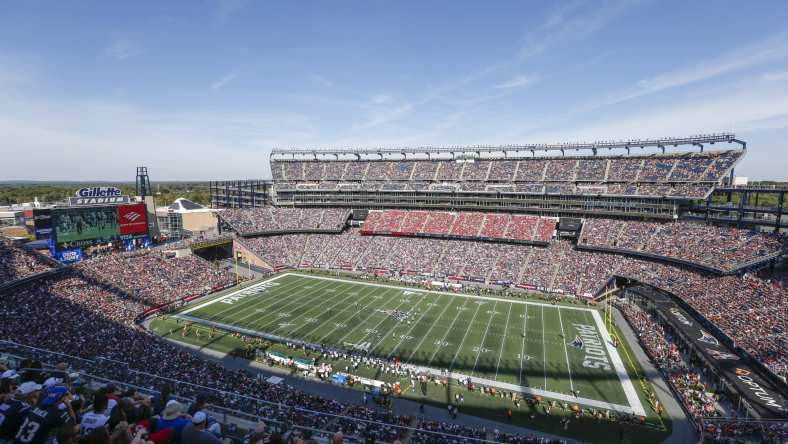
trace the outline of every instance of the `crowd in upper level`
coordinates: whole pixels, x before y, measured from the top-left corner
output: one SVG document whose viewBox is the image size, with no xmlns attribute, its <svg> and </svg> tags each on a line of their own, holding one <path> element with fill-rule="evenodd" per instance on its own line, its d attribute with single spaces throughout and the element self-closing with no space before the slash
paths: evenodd
<svg viewBox="0 0 788 444">
<path fill-rule="evenodd" d="M 302 231 L 338 231 L 343 228 L 350 214 L 350 210 L 339 208 L 297 208 L 275 207 L 263 207 L 259 208 L 225 209 L 219 216 L 239 233 L 268 233 Z"/>
<path fill-rule="evenodd" d="M 681 221 L 668 223 L 628 221 L 605 219 L 586 219 L 578 244 L 585 247 L 598 248 L 651 255 L 693 263 L 724 272 L 729 272 L 756 262 L 766 260 L 780 254 L 788 244 L 788 238 L 778 234 L 759 233 L 754 231 Z"/>
<path fill-rule="evenodd" d="M 642 156 L 531 158 L 512 159 L 418 160 L 362 160 L 272 161 L 271 165 L 276 190 L 323 190 L 479 192 L 600 195 L 649 196 L 692 198 L 705 198 L 714 185 L 722 180 L 742 155 L 742 151 L 720 151 L 716 152 L 670 154 Z"/>
<path fill-rule="evenodd" d="M 545 218 L 529 215 L 505 214 L 470 212 L 419 211 L 396 210 L 377 210 L 369 212 L 361 231 L 362 234 L 384 234 L 438 236 L 516 241 L 547 242 L 551 239 L 557 222 L 555 218 Z"/>
<path fill-rule="evenodd" d="M 480 159 L 450 160 L 432 160 L 290 161 L 271 161 L 272 173 L 275 182 L 312 182 L 331 181 L 362 182 L 366 181 L 389 182 L 411 181 L 416 182 L 577 182 L 718 182 L 741 155 L 742 151 L 717 151 L 719 152 L 690 153 L 638 156 L 532 158 L 488 160 Z"/>
<path fill-rule="evenodd" d="M 47 271 L 53 268 L 53 263 L 35 252 L 26 250 L 15 244 L 10 240 L 0 237 L 0 284 L 16 280 L 42 272 Z"/>
<path fill-rule="evenodd" d="M 279 192 L 296 190 L 301 191 L 317 190 L 322 191 L 406 191 L 461 192 L 516 193 L 545 194 L 601 195 L 673 197 L 700 199 L 706 197 L 712 189 L 714 183 L 708 182 L 645 183 L 605 182 L 527 182 L 505 183 L 479 182 L 389 182 L 371 181 L 357 182 L 322 181 L 318 182 L 282 182 L 274 184 L 274 189 Z"/>
</svg>

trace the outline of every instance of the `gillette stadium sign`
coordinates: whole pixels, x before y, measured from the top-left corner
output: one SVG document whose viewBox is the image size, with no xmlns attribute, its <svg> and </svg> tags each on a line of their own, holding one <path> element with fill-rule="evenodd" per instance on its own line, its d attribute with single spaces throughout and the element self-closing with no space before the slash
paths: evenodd
<svg viewBox="0 0 788 444">
<path fill-rule="evenodd" d="M 76 191 L 76 197 L 69 198 L 69 205 L 85 205 L 108 204 L 121 204 L 130 202 L 129 196 L 124 196 L 119 188 L 115 187 L 85 187 Z"/>
</svg>

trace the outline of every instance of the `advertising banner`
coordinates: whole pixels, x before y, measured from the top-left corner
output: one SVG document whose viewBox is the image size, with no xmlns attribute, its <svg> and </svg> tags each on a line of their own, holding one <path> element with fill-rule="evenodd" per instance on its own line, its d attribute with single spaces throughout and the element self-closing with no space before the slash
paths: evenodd
<svg viewBox="0 0 788 444">
<path fill-rule="evenodd" d="M 146 234 L 148 229 L 146 207 L 144 203 L 138 203 L 136 204 L 118 206 L 119 231 L 121 235 L 138 234 Z"/>
<path fill-rule="evenodd" d="M 83 259 L 83 252 L 81 248 L 73 248 L 75 249 L 70 249 L 58 251 L 54 254 L 54 258 L 60 262 L 67 264 L 79 262 Z"/>
<path fill-rule="evenodd" d="M 126 203 L 130 201 L 129 196 L 122 195 L 122 191 L 115 187 L 84 187 L 75 192 L 76 197 L 69 198 L 69 204 L 73 206 L 80 205 L 113 204 Z"/>
<path fill-rule="evenodd" d="M 670 324 L 692 342 L 697 350 L 705 356 L 708 361 L 713 363 L 725 377 L 759 414 L 763 418 L 786 418 L 786 390 L 784 385 L 774 383 L 772 379 L 764 376 L 761 369 L 751 365 L 736 352 L 726 345 L 724 341 L 698 323 L 694 317 L 667 296 L 662 297 L 658 295 L 650 297 L 652 301 Z"/>
<path fill-rule="evenodd" d="M 47 239 L 51 238 L 53 230 L 52 229 L 52 209 L 33 209 L 33 223 L 35 236 L 37 240 Z"/>
</svg>

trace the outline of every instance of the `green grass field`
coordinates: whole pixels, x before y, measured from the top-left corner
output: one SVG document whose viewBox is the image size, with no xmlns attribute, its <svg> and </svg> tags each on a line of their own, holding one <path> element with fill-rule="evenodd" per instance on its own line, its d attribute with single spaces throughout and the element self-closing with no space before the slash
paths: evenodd
<svg viewBox="0 0 788 444">
<path fill-rule="evenodd" d="M 294 340 L 365 352 L 381 358 L 398 357 L 402 362 L 422 367 L 436 374 L 447 368 L 456 377 L 469 376 L 479 383 L 509 391 L 516 391 L 629 413 L 644 414 L 644 409 L 621 358 L 604 330 L 599 312 L 589 308 L 505 299 L 477 297 L 292 273 L 286 273 L 237 291 L 185 308 L 176 317 L 231 331 L 262 335 L 270 339 Z M 583 348 L 571 344 L 577 335 L 583 339 Z"/>
</svg>

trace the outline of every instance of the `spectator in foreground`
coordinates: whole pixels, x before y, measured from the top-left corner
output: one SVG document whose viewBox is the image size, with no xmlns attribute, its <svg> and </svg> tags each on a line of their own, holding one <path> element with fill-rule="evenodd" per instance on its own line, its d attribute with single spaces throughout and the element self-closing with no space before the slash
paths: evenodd
<svg viewBox="0 0 788 444">
<path fill-rule="evenodd" d="M 32 381 L 28 381 L 19 385 L 12 397 L 0 405 L 0 415 L 4 419 L 0 423 L 0 443 L 9 443 L 14 437 L 28 411 L 36 404 L 42 386 Z"/>
<path fill-rule="evenodd" d="M 156 431 L 162 431 L 166 429 L 173 429 L 173 443 L 180 443 L 183 429 L 190 423 L 190 417 L 182 412 L 183 411 L 183 407 L 181 403 L 172 399 L 167 404 L 161 416 L 157 422 Z"/>
<path fill-rule="evenodd" d="M 222 442 L 212 433 L 207 430 L 207 415 L 201 411 L 197 411 L 194 415 L 190 424 L 186 425 L 183 430 L 181 440 L 183 443 L 206 444 L 221 444 Z"/>
</svg>

